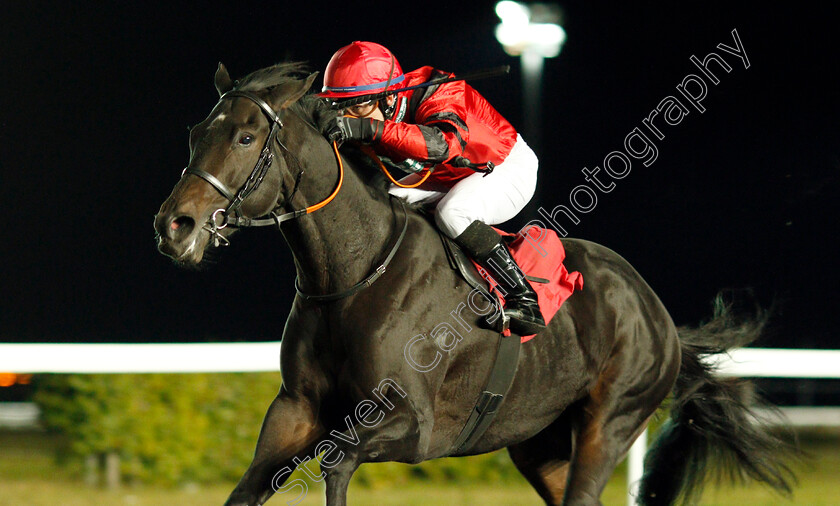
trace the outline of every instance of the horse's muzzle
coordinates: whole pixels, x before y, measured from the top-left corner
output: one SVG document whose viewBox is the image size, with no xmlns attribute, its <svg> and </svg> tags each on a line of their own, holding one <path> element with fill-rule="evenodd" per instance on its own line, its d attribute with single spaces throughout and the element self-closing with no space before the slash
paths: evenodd
<svg viewBox="0 0 840 506">
<path fill-rule="evenodd" d="M 179 215 L 164 213 L 160 213 L 155 216 L 154 227 L 156 231 L 158 250 L 163 254 L 183 263 L 200 263 L 204 247 L 198 245 L 201 229 L 197 226 L 194 218 L 187 215 Z"/>
</svg>

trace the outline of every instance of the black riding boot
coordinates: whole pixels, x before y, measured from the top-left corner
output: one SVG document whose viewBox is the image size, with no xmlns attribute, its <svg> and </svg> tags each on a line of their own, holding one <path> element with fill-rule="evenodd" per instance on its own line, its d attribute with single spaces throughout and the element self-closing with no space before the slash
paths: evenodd
<svg viewBox="0 0 840 506">
<path fill-rule="evenodd" d="M 536 334 L 545 328 L 545 323 L 540 311 L 537 295 L 512 258 L 501 237 L 491 227 L 480 221 L 476 220 L 460 235 L 454 240 L 493 276 L 505 293 L 505 313 L 510 319 L 510 330 L 520 335 Z"/>
</svg>

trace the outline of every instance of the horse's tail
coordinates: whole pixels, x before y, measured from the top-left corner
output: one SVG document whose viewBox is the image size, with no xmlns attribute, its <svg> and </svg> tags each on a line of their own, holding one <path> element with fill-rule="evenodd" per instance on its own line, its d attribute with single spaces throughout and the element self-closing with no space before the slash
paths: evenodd
<svg viewBox="0 0 840 506">
<path fill-rule="evenodd" d="M 797 453 L 796 447 L 771 431 L 769 426 L 755 415 L 749 407 L 756 400 L 749 382 L 736 378 L 721 378 L 713 375 L 713 367 L 700 359 L 705 356 L 720 354 L 749 343 L 758 337 L 766 320 L 764 315 L 736 324 L 728 307 L 719 298 L 715 300 L 715 317 L 708 323 L 696 329 L 679 328 L 682 357 L 681 369 L 675 386 L 670 417 L 645 456 L 645 470 L 639 490 L 639 503 L 645 505 L 670 505 L 681 499 L 681 503 L 689 503 L 701 493 L 707 474 L 713 467 L 718 479 L 727 478 L 731 481 L 742 481 L 749 478 L 762 482 L 788 497 L 796 480 L 786 458 Z"/>
</svg>

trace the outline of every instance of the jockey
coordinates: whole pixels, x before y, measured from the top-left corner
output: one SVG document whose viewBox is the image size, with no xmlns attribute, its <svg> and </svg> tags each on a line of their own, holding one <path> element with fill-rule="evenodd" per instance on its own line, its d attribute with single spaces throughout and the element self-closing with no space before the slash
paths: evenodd
<svg viewBox="0 0 840 506">
<path fill-rule="evenodd" d="M 378 155 L 389 159 L 402 169 L 411 172 L 401 183 L 418 182 L 422 171 L 433 171 L 428 179 L 418 188 L 391 187 L 390 193 L 409 202 L 435 209 L 435 219 L 439 228 L 463 248 L 505 288 L 505 312 L 510 318 L 511 330 L 521 335 L 535 334 L 545 327 L 536 294 L 510 255 L 501 237 L 490 225 L 501 223 L 514 217 L 532 197 L 536 186 L 538 159 L 516 130 L 476 91 L 464 81 L 454 81 L 389 95 L 380 101 L 371 101 L 346 108 L 327 129 L 330 138 L 368 143 Z M 334 101 L 413 86 L 436 78 L 454 75 L 426 66 L 404 74 L 393 53 L 377 43 L 356 41 L 338 50 L 327 65 L 321 97 Z"/>
</svg>

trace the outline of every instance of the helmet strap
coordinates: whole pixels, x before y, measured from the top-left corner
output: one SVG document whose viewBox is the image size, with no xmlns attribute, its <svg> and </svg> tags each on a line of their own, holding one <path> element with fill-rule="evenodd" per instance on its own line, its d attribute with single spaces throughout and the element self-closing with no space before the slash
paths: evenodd
<svg viewBox="0 0 840 506">
<path fill-rule="evenodd" d="M 393 115 L 397 105 L 398 101 L 395 96 L 394 103 L 390 106 L 387 105 L 387 98 L 383 98 L 380 102 L 380 106 L 383 110 L 383 114 L 386 119 L 390 119 Z M 384 89 L 386 92 L 389 88 L 392 79 L 395 66 L 395 59 L 392 53 L 390 56 L 390 62 L 391 64 L 386 85 Z"/>
<path fill-rule="evenodd" d="M 391 63 L 387 81 L 385 86 L 384 91 L 387 91 L 390 86 L 393 77 L 393 73 L 395 65 L 395 59 L 392 53 L 390 56 L 390 63 Z"/>
</svg>

